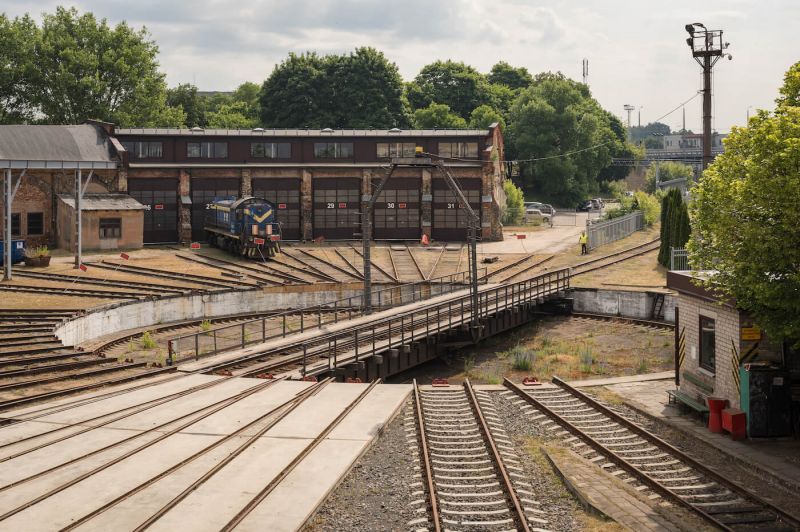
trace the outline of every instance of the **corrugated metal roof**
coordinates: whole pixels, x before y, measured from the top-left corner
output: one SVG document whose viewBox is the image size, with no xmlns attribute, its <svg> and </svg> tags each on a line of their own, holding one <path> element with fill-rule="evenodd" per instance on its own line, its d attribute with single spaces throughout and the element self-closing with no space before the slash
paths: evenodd
<svg viewBox="0 0 800 532">
<path fill-rule="evenodd" d="M 82 205 L 82 210 L 92 211 L 93 210 L 145 210 L 144 206 L 132 197 L 125 194 L 87 194 L 83 196 Z M 59 194 L 58 199 L 74 209 L 75 207 L 75 199 L 73 195 Z"/>
<path fill-rule="evenodd" d="M 407 130 L 387 130 L 345 129 L 335 130 L 313 129 L 187 129 L 165 128 L 116 128 L 116 135 L 121 136 L 131 135 L 152 136 L 190 136 L 267 137 L 466 137 L 485 136 L 489 135 L 489 129 L 455 129 Z"/>
<path fill-rule="evenodd" d="M 109 140 L 99 127 L 89 124 L 80 125 L 8 125 L 0 126 L 0 161 L 73 162 L 100 163 L 100 166 L 115 164 L 116 160 L 112 155 Z"/>
</svg>

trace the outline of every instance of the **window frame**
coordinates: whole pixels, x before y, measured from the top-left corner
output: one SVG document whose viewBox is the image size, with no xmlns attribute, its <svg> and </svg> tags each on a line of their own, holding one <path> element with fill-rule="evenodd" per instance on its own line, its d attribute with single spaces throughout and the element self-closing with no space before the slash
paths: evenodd
<svg viewBox="0 0 800 532">
<path fill-rule="evenodd" d="M 15 213 L 12 212 L 11 227 L 11 231 L 12 237 L 16 236 L 18 237 L 22 235 L 21 229 L 22 229 L 21 225 L 22 217 L 20 212 Z M 15 229 L 15 224 L 16 226 L 16 232 Z M 16 222 L 14 221 L 16 217 Z"/>
<path fill-rule="evenodd" d="M 117 239 L 121 238 L 122 232 L 122 217 L 110 217 L 108 218 L 100 218 L 98 223 L 99 229 L 99 238 L 102 240 Z M 109 229 L 113 230 L 111 235 L 106 233 Z"/>
<path fill-rule="evenodd" d="M 136 159 L 163 159 L 163 141 L 122 141 L 123 145 L 131 158 Z"/>
<path fill-rule="evenodd" d="M 186 143 L 186 159 L 228 159 L 228 142 L 224 141 L 191 141 Z"/>
<path fill-rule="evenodd" d="M 388 159 L 396 157 L 415 157 L 416 153 L 416 142 L 406 142 L 396 141 L 394 142 L 380 142 L 376 143 L 376 157 L 380 159 Z"/>
<path fill-rule="evenodd" d="M 314 142 L 314 157 L 317 159 L 350 159 L 354 157 L 354 142 L 336 142 L 326 141 L 324 142 Z M 350 153 L 346 153 L 342 148 L 346 146 Z M 324 150 L 320 150 L 321 146 L 325 146 Z"/>
<path fill-rule="evenodd" d="M 703 315 L 699 315 L 698 322 L 698 363 L 699 367 L 712 373 L 716 372 L 716 319 Z M 710 352 L 706 352 L 707 343 L 705 341 L 705 335 L 709 333 L 704 333 L 704 322 L 707 325 L 709 321 L 713 328 L 711 340 Z"/>
<path fill-rule="evenodd" d="M 250 142 L 250 155 L 252 158 L 265 159 L 291 159 L 291 142 Z M 263 147 L 263 153 L 261 154 L 256 153 L 256 146 L 260 146 Z M 271 155 L 267 154 L 271 151 Z"/>
<path fill-rule="evenodd" d="M 45 218 L 43 212 L 26 212 L 26 236 L 41 236 L 45 234 Z M 41 232 L 33 232 L 31 229 L 31 215 L 37 215 L 41 217 Z"/>
</svg>

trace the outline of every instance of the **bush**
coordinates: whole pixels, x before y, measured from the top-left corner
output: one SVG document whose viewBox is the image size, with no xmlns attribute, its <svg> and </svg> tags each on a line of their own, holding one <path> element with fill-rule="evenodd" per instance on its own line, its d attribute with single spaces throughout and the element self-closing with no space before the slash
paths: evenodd
<svg viewBox="0 0 800 532">
<path fill-rule="evenodd" d="M 512 348 L 509 353 L 513 356 L 512 369 L 519 371 L 531 371 L 535 357 L 534 353 L 518 345 Z"/>
<path fill-rule="evenodd" d="M 150 331 L 146 331 L 141 337 L 140 344 L 143 349 L 151 349 L 155 348 L 157 344 Z"/>
<path fill-rule="evenodd" d="M 503 181 L 503 187 L 506 197 L 506 203 L 503 215 L 503 223 L 506 225 L 517 225 L 522 222 L 524 215 L 524 195 L 522 189 L 516 186 L 509 178 Z"/>
<path fill-rule="evenodd" d="M 210 330 L 211 326 L 211 324 L 210 320 L 206 319 L 205 319 L 201 322 L 200 327 L 203 332 Z"/>
<path fill-rule="evenodd" d="M 660 218 L 660 207 L 658 199 L 653 195 L 640 191 L 634 192 L 634 202 L 635 210 L 641 210 L 643 213 L 645 226 L 651 226 Z"/>
</svg>

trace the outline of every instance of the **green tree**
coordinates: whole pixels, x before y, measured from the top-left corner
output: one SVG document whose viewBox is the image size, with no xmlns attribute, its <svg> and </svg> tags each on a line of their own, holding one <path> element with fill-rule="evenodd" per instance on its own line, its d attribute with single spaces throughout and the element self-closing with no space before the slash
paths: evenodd
<svg viewBox="0 0 800 532">
<path fill-rule="evenodd" d="M 413 116 L 413 124 L 416 129 L 432 129 L 436 128 L 443 129 L 453 129 L 466 128 L 467 124 L 465 120 L 450 110 L 449 106 L 443 104 L 432 103 L 428 107 L 415 110 Z"/>
<path fill-rule="evenodd" d="M 268 127 L 388 128 L 407 125 L 409 120 L 407 106 L 403 94 L 403 83 L 396 65 L 388 61 L 383 53 L 373 48 L 359 48 L 347 55 L 332 55 L 321 57 L 313 53 L 299 55 L 291 54 L 287 60 L 278 65 L 263 85 L 260 94 L 261 122 Z"/>
<path fill-rule="evenodd" d="M 663 148 L 663 136 L 671 134 L 671 130 L 668 125 L 660 122 L 652 122 L 654 123 L 649 123 L 644 126 L 632 126 L 630 129 L 630 135 L 631 141 L 637 144 L 644 142 L 646 145 L 649 141 L 652 145 L 654 143 Z"/>
<path fill-rule="evenodd" d="M 428 107 L 431 103 L 446 104 L 455 114 L 467 120 L 473 110 L 483 104 L 492 102 L 492 92 L 486 77 L 474 68 L 462 62 L 449 61 L 437 61 L 423 67 L 414 80 L 412 86 L 407 92 L 408 99 L 413 109 L 420 109 Z"/>
<path fill-rule="evenodd" d="M 505 130 L 505 120 L 501 113 L 489 105 L 484 104 L 478 107 L 471 113 L 469 121 L 469 127 L 477 129 L 487 129 L 491 124 L 496 123 L 500 124 L 501 129 Z"/>
<path fill-rule="evenodd" d="M 231 129 L 250 129 L 256 126 L 256 121 L 250 117 L 250 106 L 245 102 L 238 101 L 230 104 L 221 105 L 217 111 L 208 113 L 208 125 L 210 128 Z"/>
<path fill-rule="evenodd" d="M 517 225 L 522 222 L 524 215 L 524 195 L 522 189 L 515 185 L 510 179 L 503 180 L 503 187 L 506 197 L 506 204 L 503 213 L 503 223 L 507 225 Z"/>
<path fill-rule="evenodd" d="M 568 79 L 561 74 L 538 74 L 529 88 L 522 91 L 512 107 L 509 118 L 509 136 L 514 148 L 515 155 L 522 160 L 537 159 L 520 164 L 524 189 L 560 205 L 570 205 L 599 190 L 598 178 L 602 170 L 610 165 L 612 155 L 622 143 L 618 135 L 613 131 L 608 114 L 591 96 L 587 86 Z"/>
<path fill-rule="evenodd" d="M 653 164 L 649 166 L 645 175 L 645 190 L 649 193 L 654 193 L 656 189 L 656 172 L 658 172 L 658 181 L 661 183 L 677 179 L 686 179 L 689 184 L 694 177 L 694 171 L 692 167 L 682 163 L 669 161 L 665 161 L 657 164 Z"/>
<path fill-rule="evenodd" d="M 169 107 L 180 108 L 186 113 L 186 120 L 185 125 L 189 127 L 205 127 L 208 125 L 207 112 L 207 103 L 206 99 L 198 94 L 198 90 L 196 86 L 188 84 L 180 84 L 176 87 L 167 90 L 167 95 L 166 102 Z"/>
<path fill-rule="evenodd" d="M 659 263 L 668 267 L 670 263 L 670 248 L 684 248 L 689 238 L 689 219 L 687 207 L 680 190 L 672 187 L 662 199 L 660 236 L 661 240 L 658 258 Z"/>
<path fill-rule="evenodd" d="M 232 97 L 234 102 L 241 102 L 246 104 L 246 116 L 251 120 L 253 124 L 257 124 L 260 119 L 260 112 L 259 99 L 260 87 L 258 84 L 251 82 L 244 82 L 234 90 Z"/>
<path fill-rule="evenodd" d="M 800 339 L 800 276 L 797 269 L 800 264 L 800 231 L 798 223 L 800 215 L 800 106 L 800 61 L 789 69 L 774 113 L 760 111 L 751 118 L 747 128 L 733 128 L 725 143 L 725 152 L 717 157 L 693 189 L 694 199 L 689 208 L 692 218 L 692 234 L 689 242 L 690 260 L 694 269 L 715 271 L 706 282 L 707 286 L 736 301 L 738 307 L 750 313 L 773 341 Z"/>
<path fill-rule="evenodd" d="M 488 81 L 493 84 L 503 85 L 512 89 L 523 89 L 529 86 L 534 79 L 525 67 L 514 67 L 504 61 L 500 61 L 494 65 L 487 77 Z"/>
<path fill-rule="evenodd" d="M 32 119 L 34 111 L 31 101 L 31 77 L 34 67 L 34 45 L 38 37 L 38 29 L 34 21 L 27 15 L 12 20 L 0 13 L 0 64 L 2 68 L 0 75 L 0 124 L 21 123 Z"/>
<path fill-rule="evenodd" d="M 45 122 L 61 124 L 79 123 L 91 118 L 106 120 L 124 126 L 170 126 L 182 114 L 167 108 L 164 75 L 158 71 L 157 47 L 145 29 L 135 30 L 123 22 L 111 28 L 105 19 L 97 21 L 92 13 L 79 14 L 75 8 L 67 9 L 57 7 L 55 14 L 44 14 L 41 30 L 34 36 L 34 69 L 31 76 L 31 103 Z"/>
</svg>

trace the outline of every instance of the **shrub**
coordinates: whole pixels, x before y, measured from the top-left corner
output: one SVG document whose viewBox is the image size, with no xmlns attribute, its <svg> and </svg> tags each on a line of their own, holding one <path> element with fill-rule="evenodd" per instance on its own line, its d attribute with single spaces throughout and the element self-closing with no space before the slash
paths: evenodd
<svg viewBox="0 0 800 532">
<path fill-rule="evenodd" d="M 645 225 L 651 226 L 660 218 L 660 206 L 657 198 L 654 196 L 641 191 L 634 192 L 634 203 L 637 210 L 642 210 Z"/>
<path fill-rule="evenodd" d="M 211 324 L 210 320 L 206 319 L 205 319 L 201 322 L 200 327 L 203 332 L 210 330 L 211 326 Z"/>
<path fill-rule="evenodd" d="M 503 217 L 503 223 L 507 225 L 517 225 L 522 222 L 524 215 L 524 195 L 522 190 L 513 183 L 510 179 L 503 180 L 503 187 L 506 197 L 506 202 Z"/>
<path fill-rule="evenodd" d="M 513 356 L 512 369 L 519 371 L 531 371 L 535 357 L 535 353 L 518 345 L 511 349 L 509 353 Z"/>
<path fill-rule="evenodd" d="M 145 331 L 140 340 L 140 346 L 144 349 L 151 349 L 156 348 L 157 344 L 150 331 Z"/>
</svg>

